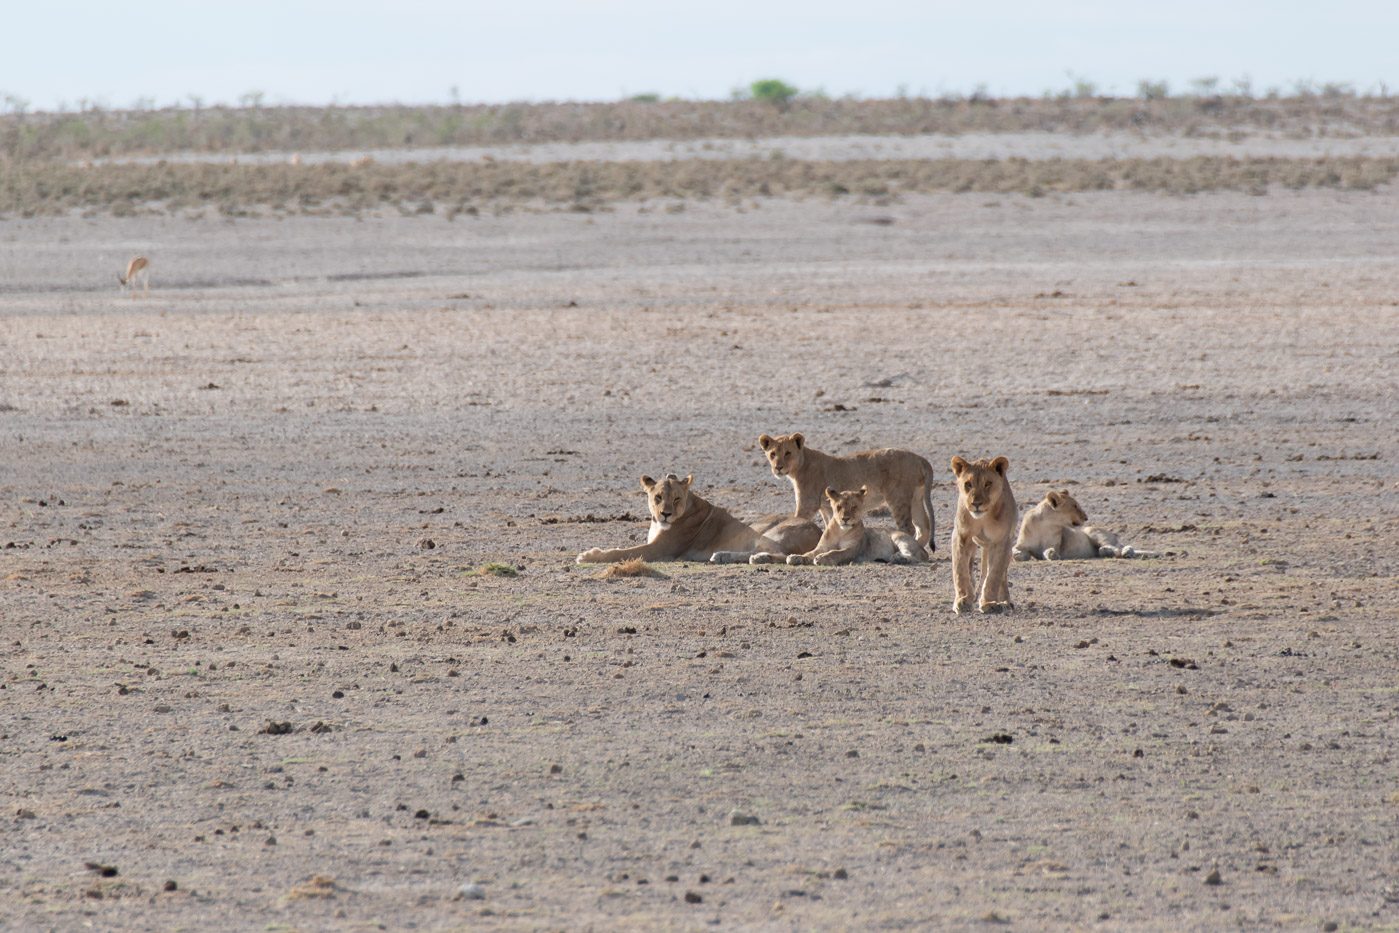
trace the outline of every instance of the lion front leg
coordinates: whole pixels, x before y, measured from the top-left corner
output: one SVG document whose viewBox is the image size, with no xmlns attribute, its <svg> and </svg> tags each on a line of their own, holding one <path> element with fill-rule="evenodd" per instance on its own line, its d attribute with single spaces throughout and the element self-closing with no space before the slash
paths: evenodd
<svg viewBox="0 0 1399 933">
<path fill-rule="evenodd" d="M 954 612 L 961 613 L 970 609 L 973 601 L 973 585 L 971 567 L 974 546 L 969 538 L 954 533 L 952 544 L 952 554 L 954 593 Z"/>
<path fill-rule="evenodd" d="M 851 548 L 829 550 L 816 555 L 811 562 L 816 565 L 827 566 L 836 566 L 851 563 L 858 557 L 860 548 L 856 546 Z"/>
<path fill-rule="evenodd" d="M 576 560 L 577 564 L 594 563 L 614 563 L 638 558 L 645 560 L 667 560 L 672 558 L 667 549 L 658 547 L 652 542 L 647 544 L 626 548 L 613 549 L 593 548 L 578 554 Z"/>
<path fill-rule="evenodd" d="M 1012 609 L 1009 595 L 1008 574 L 1011 552 L 1010 547 L 997 547 L 993 549 L 982 548 L 983 576 L 979 610 L 984 613 L 992 613 Z"/>
</svg>

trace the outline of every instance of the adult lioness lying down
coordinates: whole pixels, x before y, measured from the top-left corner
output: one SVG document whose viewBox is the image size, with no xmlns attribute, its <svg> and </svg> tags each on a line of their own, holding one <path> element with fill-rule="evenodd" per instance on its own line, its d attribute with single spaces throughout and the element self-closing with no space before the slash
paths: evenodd
<svg viewBox="0 0 1399 933">
<path fill-rule="evenodd" d="M 1014 559 L 1021 562 L 1033 559 L 1066 560 L 1108 558 L 1157 557 L 1158 554 L 1122 545 L 1117 535 L 1105 529 L 1085 525 L 1088 516 L 1067 489 L 1048 492 L 1044 499 L 1024 516 L 1013 551 Z"/>
<path fill-rule="evenodd" d="M 822 532 L 812 521 L 787 515 L 770 515 L 749 526 L 722 508 L 715 506 L 691 491 L 692 474 L 682 479 L 671 473 L 659 482 L 646 475 L 640 479 L 652 518 L 647 544 L 615 549 L 593 548 L 577 555 L 577 563 L 612 563 L 638 558 L 655 562 L 683 560 L 722 563 L 745 561 L 753 554 L 763 552 L 783 555 L 808 551 L 819 542 Z"/>
</svg>

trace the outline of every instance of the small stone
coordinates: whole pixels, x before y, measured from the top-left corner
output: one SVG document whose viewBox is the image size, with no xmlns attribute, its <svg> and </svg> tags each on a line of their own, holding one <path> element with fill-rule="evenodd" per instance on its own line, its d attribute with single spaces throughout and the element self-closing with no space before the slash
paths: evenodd
<svg viewBox="0 0 1399 933">
<path fill-rule="evenodd" d="M 853 750 L 848 750 L 845 754 L 845 758 L 859 758 L 860 754 L 858 750 L 851 749 Z"/>
<path fill-rule="evenodd" d="M 1218 868 L 1211 870 L 1204 880 L 1204 884 L 1212 886 L 1217 886 L 1222 884 L 1222 878 Z"/>
<path fill-rule="evenodd" d="M 553 764 L 550 766 L 549 773 L 552 775 L 557 774 L 561 774 L 563 769 L 561 765 L 557 764 Z"/>
<path fill-rule="evenodd" d="M 435 549 L 436 545 L 434 541 L 431 538 L 425 537 L 420 539 L 419 539 L 416 545 L 418 549 L 427 550 Z"/>
<path fill-rule="evenodd" d="M 703 902 L 703 897 L 699 893 L 692 891 L 687 891 L 684 896 L 685 903 L 696 904 Z"/>
<path fill-rule="evenodd" d="M 484 900 L 486 896 L 485 888 L 481 885 L 476 883 L 468 883 L 460 886 L 458 892 L 457 899 L 474 900 Z"/>
<path fill-rule="evenodd" d="M 164 884 L 164 891 L 169 892 L 177 891 L 178 886 L 176 880 L 167 880 Z"/>
<path fill-rule="evenodd" d="M 734 826 L 755 825 L 760 825 L 760 820 L 756 815 L 746 814 L 737 810 L 730 812 L 730 825 Z"/>
</svg>

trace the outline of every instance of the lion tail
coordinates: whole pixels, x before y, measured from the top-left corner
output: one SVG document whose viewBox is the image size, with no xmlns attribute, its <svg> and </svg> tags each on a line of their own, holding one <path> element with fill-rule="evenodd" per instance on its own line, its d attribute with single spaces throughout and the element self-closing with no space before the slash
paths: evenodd
<svg viewBox="0 0 1399 933">
<path fill-rule="evenodd" d="M 924 477 L 923 490 L 923 500 L 929 523 L 929 541 L 927 547 L 930 554 L 936 551 L 936 526 L 931 494 L 935 479 L 931 463 L 924 458 L 922 464 Z"/>
</svg>

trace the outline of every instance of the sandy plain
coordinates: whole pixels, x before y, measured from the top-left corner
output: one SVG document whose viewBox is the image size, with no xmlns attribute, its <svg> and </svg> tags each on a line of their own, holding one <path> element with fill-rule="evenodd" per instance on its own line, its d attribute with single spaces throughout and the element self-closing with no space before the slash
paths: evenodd
<svg viewBox="0 0 1399 933">
<path fill-rule="evenodd" d="M 64 217 L 0 223 L 0 795 L 0 927 L 25 930 L 114 929 L 1370 929 L 1399 927 L 1399 765 L 1395 765 L 1399 370 L 1399 192 L 1242 195 L 913 196 L 890 206 L 815 200 L 572 213 L 256 220 Z M 605 581 L 572 560 L 581 549 L 644 539 L 641 473 L 693 472 L 704 495 L 747 516 L 787 508 L 792 493 L 764 468 L 755 437 L 794 429 L 830 453 L 894 444 L 923 452 L 950 481 L 949 457 L 1006 454 L 1022 509 L 1067 483 L 1093 518 L 1163 558 L 1013 566 L 1013 614 L 953 616 L 947 548 L 954 491 L 935 490 L 938 550 L 931 566 L 814 568 L 657 564 L 661 577 Z M 150 298 L 119 298 L 112 275 L 136 252 L 153 258 Z M 488 561 L 517 568 L 513 578 L 476 573 Z"/>
</svg>

